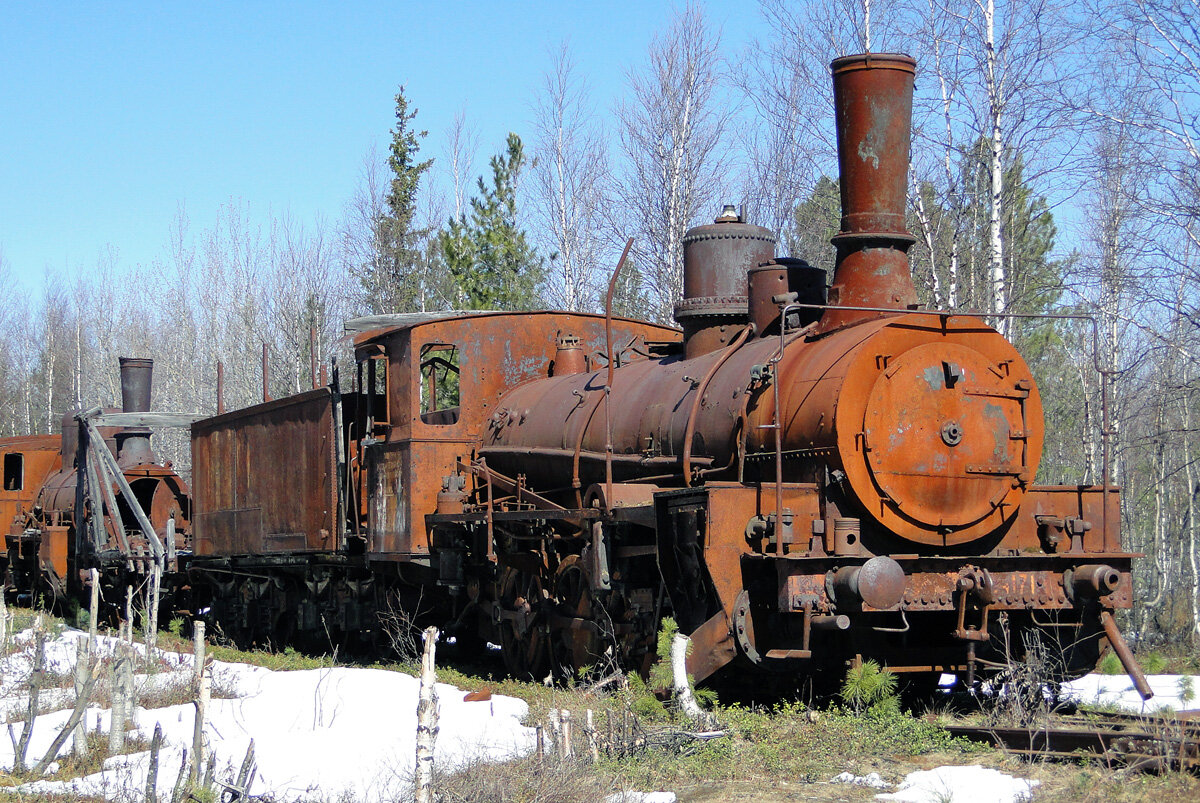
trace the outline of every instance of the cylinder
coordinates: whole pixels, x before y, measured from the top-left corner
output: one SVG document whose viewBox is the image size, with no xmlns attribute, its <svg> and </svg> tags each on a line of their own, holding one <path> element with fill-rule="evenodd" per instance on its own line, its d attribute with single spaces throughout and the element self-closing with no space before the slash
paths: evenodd
<svg viewBox="0 0 1200 803">
<path fill-rule="evenodd" d="M 148 412 L 151 408 L 153 360 L 148 358 L 133 358 L 119 357 L 123 412 Z M 131 466 L 158 462 L 150 446 L 151 429 L 141 427 L 126 427 L 116 434 L 118 464 L 123 468 Z"/>
<path fill-rule="evenodd" d="M 860 520 L 856 518 L 840 518 L 834 520 L 834 554 L 839 556 L 854 555 L 860 554 L 859 538 L 860 534 Z"/>
<path fill-rule="evenodd" d="M 1104 564 L 1087 564 L 1075 568 L 1071 573 L 1071 580 L 1075 594 L 1104 596 L 1115 591 L 1120 581 L 1120 573 L 1112 567 Z"/>
<path fill-rule="evenodd" d="M 786 266 L 776 263 L 771 263 L 766 265 L 750 268 L 748 272 L 748 290 L 750 319 L 754 326 L 755 334 L 761 337 L 768 334 L 777 334 L 781 305 L 776 298 L 789 292 L 788 273 Z"/>
<path fill-rule="evenodd" d="M 770 230 L 743 222 L 732 205 L 727 205 L 713 224 L 690 228 L 683 239 L 683 299 L 674 306 L 674 317 L 684 331 L 685 356 L 689 359 L 711 352 L 728 344 L 748 320 L 747 297 L 747 270 L 774 259 L 775 236 Z"/>
<path fill-rule="evenodd" d="M 123 412 L 145 412 L 151 410 L 151 399 L 153 360 L 148 358 L 137 358 L 119 357 Z"/>
<path fill-rule="evenodd" d="M 894 308 L 904 308 L 917 302 L 906 252 L 915 240 L 906 230 L 905 221 L 915 60 L 903 54 L 860 54 L 835 59 L 832 63 L 842 211 L 840 231 L 832 240 L 837 252 L 837 264 L 829 298 L 830 305 Z M 869 313 L 842 312 L 827 317 L 828 325 L 838 325 L 873 316 Z"/>
<path fill-rule="evenodd" d="M 562 335 L 557 338 L 555 355 L 550 372 L 550 376 L 560 376 L 583 373 L 586 369 L 586 362 L 580 339 L 572 335 Z"/>
</svg>

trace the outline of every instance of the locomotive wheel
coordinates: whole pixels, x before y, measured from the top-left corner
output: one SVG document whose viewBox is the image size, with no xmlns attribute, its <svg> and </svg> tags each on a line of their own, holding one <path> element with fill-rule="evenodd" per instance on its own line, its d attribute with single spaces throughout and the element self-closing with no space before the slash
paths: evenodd
<svg viewBox="0 0 1200 803">
<path fill-rule="evenodd" d="M 600 634 L 607 631 L 606 622 L 598 620 L 597 613 L 604 614 L 603 606 L 594 600 L 591 591 L 591 578 L 579 556 L 573 555 L 563 559 L 555 575 L 555 596 L 558 615 L 552 623 L 552 632 L 555 648 L 556 668 L 565 674 L 595 664 L 603 651 L 603 640 Z"/>
<path fill-rule="evenodd" d="M 550 647 L 546 632 L 546 614 L 549 598 L 540 576 L 527 573 L 512 567 L 505 567 L 499 582 L 498 602 L 501 609 L 500 636 L 503 658 L 509 673 L 519 678 L 541 680 L 550 673 Z"/>
</svg>

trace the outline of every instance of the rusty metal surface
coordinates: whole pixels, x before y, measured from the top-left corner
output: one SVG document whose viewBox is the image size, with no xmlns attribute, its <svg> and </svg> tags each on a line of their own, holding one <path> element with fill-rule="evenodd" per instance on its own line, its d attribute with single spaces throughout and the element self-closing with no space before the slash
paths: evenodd
<svg viewBox="0 0 1200 803">
<path fill-rule="evenodd" d="M 837 263 L 829 296 L 830 304 L 902 308 L 917 301 L 906 252 L 915 239 L 906 232 L 905 219 L 915 60 L 901 54 L 865 54 L 839 58 L 832 62 L 842 208 L 841 231 L 832 239 L 837 251 Z M 871 316 L 863 313 L 831 310 L 821 324 L 828 328 Z"/>
<path fill-rule="evenodd" d="M 195 550 L 198 555 L 249 554 L 295 550 L 336 550 L 342 529 L 338 526 L 332 402 L 328 388 L 321 389 L 195 422 L 192 426 Z"/>
<path fill-rule="evenodd" d="M 747 321 L 747 271 L 774 259 L 775 236 L 770 230 L 743 222 L 732 206 L 727 206 L 713 224 L 690 228 L 683 238 L 683 299 L 675 305 L 674 316 L 684 330 L 685 354 L 689 360 L 728 345 L 733 336 Z"/>
<path fill-rule="evenodd" d="M 943 726 L 953 735 L 998 746 L 1010 752 L 1032 760 L 1058 760 L 1077 761 L 1087 757 L 1106 766 L 1156 771 L 1179 769 L 1194 771 L 1200 768 L 1200 729 L 1194 720 L 1173 716 L 1100 715 L 1090 714 L 1086 716 L 1055 717 L 1050 724 L 1027 728 L 966 725 Z"/>
</svg>

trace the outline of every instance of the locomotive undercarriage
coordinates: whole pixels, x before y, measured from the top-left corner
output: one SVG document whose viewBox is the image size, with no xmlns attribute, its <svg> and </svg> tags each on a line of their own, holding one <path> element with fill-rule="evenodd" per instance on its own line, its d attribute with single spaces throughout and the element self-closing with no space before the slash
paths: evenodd
<svg viewBox="0 0 1200 803">
<path fill-rule="evenodd" d="M 547 516 L 548 511 L 509 513 L 502 525 L 492 520 L 495 565 L 483 559 L 489 526 L 477 516 L 430 516 L 437 521 L 434 538 L 440 585 L 464 599 L 477 637 L 499 646 L 509 672 L 525 678 L 568 677 L 587 671 L 599 673 L 616 668 L 646 671 L 654 657 L 656 635 L 665 602 L 658 576 L 652 530 L 622 524 L 620 538 L 614 538 L 613 524 L 596 521 L 594 511 L 577 511 L 576 527 L 554 528 L 536 516 Z"/>
<path fill-rule="evenodd" d="M 442 622 L 449 600 L 439 599 L 428 577 L 428 569 L 412 563 L 368 560 L 366 556 L 331 553 L 296 553 L 285 555 L 194 559 L 186 569 L 195 614 L 203 616 L 218 634 L 243 647 L 276 648 L 289 645 L 317 652 L 333 648 L 349 651 L 384 652 L 414 638 L 413 632 L 437 610 L 437 621 Z"/>
</svg>

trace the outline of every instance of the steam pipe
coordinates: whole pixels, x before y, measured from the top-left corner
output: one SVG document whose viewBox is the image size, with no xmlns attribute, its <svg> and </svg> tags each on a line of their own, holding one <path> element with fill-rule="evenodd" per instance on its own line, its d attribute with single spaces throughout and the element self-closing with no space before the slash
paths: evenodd
<svg viewBox="0 0 1200 803">
<path fill-rule="evenodd" d="M 1137 662 L 1119 630 L 1114 619 L 1109 611 L 1104 611 L 1099 615 L 1106 636 L 1123 667 L 1134 684 L 1137 691 L 1144 701 L 1148 700 L 1154 696 L 1143 671 Z"/>
</svg>

